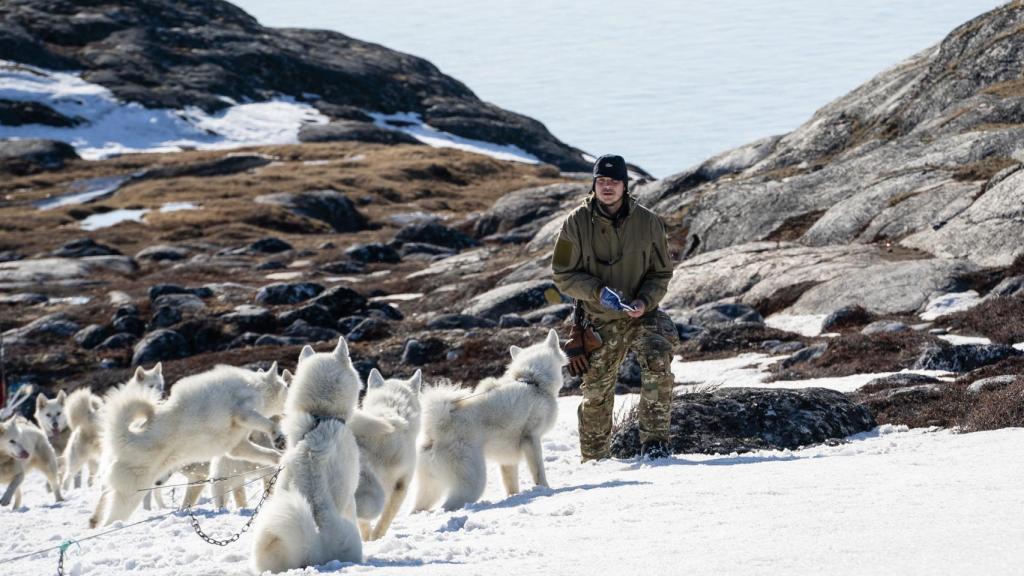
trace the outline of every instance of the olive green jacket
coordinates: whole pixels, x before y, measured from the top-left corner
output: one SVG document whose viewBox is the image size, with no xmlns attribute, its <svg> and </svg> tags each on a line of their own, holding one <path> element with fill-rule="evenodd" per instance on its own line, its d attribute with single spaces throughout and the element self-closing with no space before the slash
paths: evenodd
<svg viewBox="0 0 1024 576">
<path fill-rule="evenodd" d="M 664 296 L 673 271 L 664 223 L 660 217 L 637 203 L 633 197 L 627 195 L 623 209 L 628 211 L 614 221 L 602 213 L 598 207 L 593 193 L 566 218 L 558 237 L 552 259 L 554 282 L 562 293 L 581 301 L 589 317 L 600 319 L 627 319 L 626 312 L 607 310 L 599 305 L 599 294 L 603 285 L 618 290 L 627 302 L 637 299 L 644 301 L 648 313 L 653 311 Z"/>
</svg>

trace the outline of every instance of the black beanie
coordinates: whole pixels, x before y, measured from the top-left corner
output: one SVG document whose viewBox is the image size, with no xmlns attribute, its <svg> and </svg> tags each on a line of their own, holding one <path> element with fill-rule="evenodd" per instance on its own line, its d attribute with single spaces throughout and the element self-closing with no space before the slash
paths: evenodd
<svg viewBox="0 0 1024 576">
<path fill-rule="evenodd" d="M 596 177 L 609 177 L 623 182 L 626 186 L 628 191 L 628 182 L 629 178 L 625 161 L 621 156 L 608 154 L 602 156 L 597 159 L 593 167 L 593 178 L 591 191 L 595 190 Z"/>
</svg>

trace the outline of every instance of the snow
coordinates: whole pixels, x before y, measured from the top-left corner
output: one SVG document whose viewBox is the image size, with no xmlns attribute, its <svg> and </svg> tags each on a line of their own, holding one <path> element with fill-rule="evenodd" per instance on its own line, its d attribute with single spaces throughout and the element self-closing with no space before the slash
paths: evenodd
<svg viewBox="0 0 1024 576">
<path fill-rule="evenodd" d="M 937 337 L 954 345 L 975 344 L 982 344 L 984 345 L 991 344 L 991 339 L 984 337 L 966 336 L 951 334 L 947 334 L 943 335 L 938 335 Z"/>
<path fill-rule="evenodd" d="M 117 209 L 108 212 L 91 215 L 81 221 L 80 226 L 83 230 L 92 231 L 112 226 L 122 222 L 131 221 L 141 222 L 143 217 L 150 210 L 146 209 Z"/>
<path fill-rule="evenodd" d="M 163 213 L 190 210 L 195 210 L 201 208 L 197 204 L 190 202 L 169 202 L 162 205 L 159 211 Z"/>
<path fill-rule="evenodd" d="M 963 292 L 949 293 L 934 297 L 925 305 L 925 311 L 920 314 L 920 318 L 927 321 L 931 321 L 941 316 L 955 312 L 967 310 L 980 303 L 982 299 L 976 291 L 972 290 Z"/>
<path fill-rule="evenodd" d="M 499 144 L 457 136 L 437 129 L 423 122 L 419 115 L 415 113 L 404 113 L 386 114 L 373 112 L 369 114 L 374 120 L 375 125 L 383 128 L 402 131 L 412 136 L 423 143 L 436 147 L 448 147 L 490 156 L 498 159 L 535 164 L 540 162 L 538 158 L 514 145 L 508 144 Z"/>
<path fill-rule="evenodd" d="M 812 314 L 807 315 L 785 314 L 780 313 L 772 315 L 765 319 L 765 324 L 769 327 L 784 331 L 793 332 L 808 337 L 812 337 L 821 335 L 823 321 L 829 316 Z"/>
<path fill-rule="evenodd" d="M 769 370 L 770 366 L 786 357 L 754 353 L 747 353 L 726 359 L 684 362 L 677 355 L 670 366 L 677 383 L 681 384 L 684 389 L 697 390 L 711 386 L 727 388 L 750 387 L 789 388 L 809 388 L 816 387 L 827 388 L 846 393 L 854 391 L 872 380 L 898 373 L 911 373 L 941 378 L 949 378 L 950 372 L 927 370 L 902 370 L 898 372 L 886 372 L 859 374 L 841 377 L 831 377 L 800 380 L 782 380 L 770 382 L 766 381 L 771 374 Z"/>
<path fill-rule="evenodd" d="M 365 563 L 354 566 L 335 563 L 291 574 L 328 572 L 391 575 L 548 574 L 570 575 L 751 574 L 968 574 L 1007 575 L 1019 572 L 1019 541 L 1024 535 L 1024 519 L 1016 505 L 1024 499 L 1024 461 L 1016 457 L 1024 432 L 1018 428 L 959 435 L 944 431 L 886 426 L 851 438 L 848 443 L 789 451 L 763 451 L 740 455 L 681 455 L 648 464 L 626 459 L 579 464 L 576 425 L 577 397 L 560 398 L 559 420 L 542 444 L 551 488 L 534 488 L 521 465 L 522 494 L 505 497 L 494 465 L 488 469 L 488 487 L 481 502 L 453 512 L 408 513 L 411 496 L 384 539 L 364 545 Z M 65 566 L 69 574 L 84 576 L 135 574 L 170 576 L 248 573 L 251 533 L 225 548 L 210 546 L 195 535 L 184 512 L 70 546 Z M 69 493 L 67 502 L 55 506 L 38 473 L 25 479 L 25 509 L 0 511 L 6 537 L 0 544 L 0 560 L 104 532 L 84 527 L 99 492 L 95 487 Z M 205 496 L 198 510 L 203 529 L 221 539 L 239 530 L 251 511 L 215 511 Z M 2 574 L 25 576 L 55 571 L 57 552 L 0 565 Z M 168 511 L 138 511 L 124 526 Z M 249 486 L 250 506 L 257 501 L 256 485 Z"/>
<path fill-rule="evenodd" d="M 1024 342 L 1022 342 L 1013 345 L 1013 348 L 1023 351 L 1024 351 Z"/>
</svg>

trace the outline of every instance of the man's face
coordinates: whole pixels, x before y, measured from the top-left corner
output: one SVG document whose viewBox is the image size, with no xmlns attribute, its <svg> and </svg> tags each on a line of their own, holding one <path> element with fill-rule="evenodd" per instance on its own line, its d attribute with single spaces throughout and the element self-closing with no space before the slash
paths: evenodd
<svg viewBox="0 0 1024 576">
<path fill-rule="evenodd" d="M 596 179 L 595 186 L 595 190 L 598 201 L 606 205 L 614 205 L 622 199 L 624 192 L 624 182 L 608 177 L 601 176 Z"/>
</svg>

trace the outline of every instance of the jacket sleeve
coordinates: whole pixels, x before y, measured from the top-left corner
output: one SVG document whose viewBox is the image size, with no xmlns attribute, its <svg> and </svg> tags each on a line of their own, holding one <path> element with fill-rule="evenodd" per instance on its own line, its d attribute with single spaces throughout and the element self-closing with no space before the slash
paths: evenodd
<svg viewBox="0 0 1024 576">
<path fill-rule="evenodd" d="M 578 300 L 597 302 L 602 284 L 598 278 L 584 271 L 584 266 L 578 231 L 572 218 L 566 219 L 557 238 L 552 259 L 553 278 L 556 286 L 560 292 Z"/>
<path fill-rule="evenodd" d="M 673 268 L 667 242 L 667 235 L 664 224 L 660 217 L 655 216 L 652 223 L 652 231 L 653 239 L 647 272 L 641 285 L 637 297 L 643 300 L 648 310 L 658 305 L 667 292 L 668 285 L 673 275 Z"/>
</svg>

